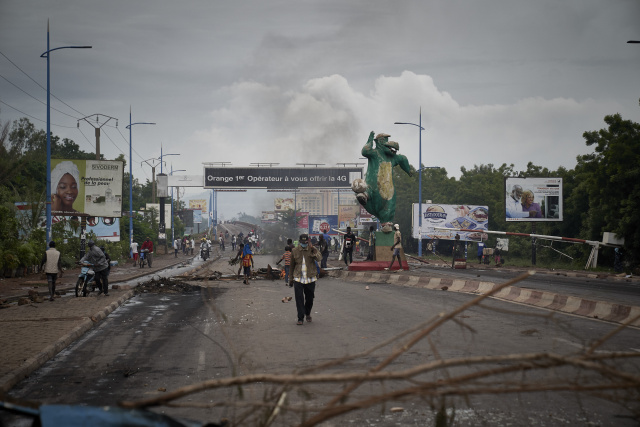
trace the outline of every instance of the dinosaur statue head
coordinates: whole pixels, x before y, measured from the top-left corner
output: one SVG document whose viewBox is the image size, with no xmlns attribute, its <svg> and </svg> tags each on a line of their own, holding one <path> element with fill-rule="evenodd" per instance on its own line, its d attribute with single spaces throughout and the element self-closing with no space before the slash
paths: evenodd
<svg viewBox="0 0 640 427">
<path fill-rule="evenodd" d="M 399 148 L 399 146 L 398 142 L 393 141 L 389 141 L 381 145 L 385 148 L 384 149 L 385 153 L 388 154 L 394 155 L 398 152 Z"/>
<path fill-rule="evenodd" d="M 391 157 L 395 155 L 399 149 L 399 144 L 394 141 L 389 141 L 390 135 L 383 133 L 376 135 L 375 139 L 377 148 L 379 152 L 380 152 L 387 157 Z"/>
</svg>

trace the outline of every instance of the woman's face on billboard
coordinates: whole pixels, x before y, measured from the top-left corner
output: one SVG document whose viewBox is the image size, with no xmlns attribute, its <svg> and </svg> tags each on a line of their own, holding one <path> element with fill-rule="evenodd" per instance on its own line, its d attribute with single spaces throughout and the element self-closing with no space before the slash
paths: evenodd
<svg viewBox="0 0 640 427">
<path fill-rule="evenodd" d="M 63 175 L 58 184 L 56 193 L 56 197 L 59 198 L 61 205 L 61 210 L 72 210 L 72 206 L 78 195 L 78 185 L 76 181 L 72 175 L 67 173 Z"/>
</svg>

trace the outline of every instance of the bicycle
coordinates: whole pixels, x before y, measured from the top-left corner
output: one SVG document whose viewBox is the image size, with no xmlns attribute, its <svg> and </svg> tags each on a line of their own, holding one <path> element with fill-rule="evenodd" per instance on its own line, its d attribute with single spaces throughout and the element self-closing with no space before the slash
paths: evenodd
<svg viewBox="0 0 640 427">
<path fill-rule="evenodd" d="M 92 267 L 94 265 L 84 262 L 86 263 L 78 263 L 81 267 L 81 271 L 78 277 L 75 287 L 75 296 L 79 297 L 81 293 L 83 297 L 86 297 L 90 292 L 95 291 L 96 287 L 95 276 L 95 272 Z"/>
</svg>

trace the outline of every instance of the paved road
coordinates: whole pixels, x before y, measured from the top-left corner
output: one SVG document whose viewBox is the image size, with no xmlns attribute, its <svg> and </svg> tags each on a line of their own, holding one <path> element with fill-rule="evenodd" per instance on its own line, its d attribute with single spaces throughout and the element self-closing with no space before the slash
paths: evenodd
<svg viewBox="0 0 640 427">
<path fill-rule="evenodd" d="M 295 304 L 281 302 L 283 297 L 294 295 L 282 282 L 255 281 L 248 287 L 240 281 L 197 282 L 207 287 L 192 293 L 142 293 L 117 310 L 97 327 L 12 390 L 10 395 L 53 403 L 71 402 L 99 405 L 113 404 L 119 401 L 160 396 L 179 387 L 210 379 L 249 374 L 287 374 L 369 350 L 415 325 L 456 308 L 472 299 L 471 295 L 384 284 L 365 284 L 325 278 L 318 283 L 312 323 L 296 327 Z M 487 299 L 481 308 L 473 308 L 458 317 L 458 323 L 449 322 L 430 335 L 430 342 L 424 341 L 411 348 L 385 371 L 401 370 L 438 359 L 538 352 L 573 354 L 614 329 L 616 325 L 557 313 L 552 319 L 541 317 L 546 311 Z M 445 403 L 456 416 L 457 425 L 588 425 L 617 426 L 636 425 L 620 407 L 602 400 L 564 392 L 514 395 L 489 395 L 469 398 L 472 410 L 460 399 L 446 398 Z M 425 400 L 397 401 L 352 413 L 322 424 L 326 426 L 351 425 L 358 426 L 435 425 L 430 403 L 439 408 L 440 400 L 425 398 Z M 271 402 L 277 400 L 277 387 L 264 382 L 242 386 L 243 400 L 238 399 L 239 388 L 228 388 L 192 396 L 182 401 L 205 403 L 228 401 L 247 403 L 261 401 L 266 394 Z M 308 385 L 288 392 L 287 405 L 314 407 L 321 405 L 339 388 L 334 385 Z M 221 408 L 197 409 L 161 408 L 167 413 L 200 420 L 239 419 L 246 408 L 227 406 Z M 320 372 L 349 373 L 365 371 L 377 366 L 396 346 L 391 345 Z M 638 351 L 639 330 L 631 329 L 618 334 L 597 351 L 603 355 L 613 351 Z M 543 381 L 563 376 L 576 381 L 578 373 L 566 368 L 550 371 L 532 371 L 499 380 L 519 383 L 524 378 Z M 354 393 L 357 399 L 417 384 L 396 381 L 364 385 Z M 468 366 L 420 375 L 419 381 L 431 382 L 478 370 Z M 300 413 L 290 410 L 279 415 L 274 425 L 293 426 L 300 418 Z M 626 372 L 637 372 L 639 365 L 629 365 Z M 271 259 L 257 257 L 260 266 Z M 400 412 L 389 411 L 394 406 L 405 408 Z M 499 368 L 510 364 L 503 362 L 493 366 Z"/>
</svg>

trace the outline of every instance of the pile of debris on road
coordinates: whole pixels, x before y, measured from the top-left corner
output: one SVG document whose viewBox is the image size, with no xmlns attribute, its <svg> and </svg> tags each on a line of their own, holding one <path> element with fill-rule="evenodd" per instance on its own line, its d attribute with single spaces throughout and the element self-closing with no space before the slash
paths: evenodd
<svg viewBox="0 0 640 427">
<path fill-rule="evenodd" d="M 186 283 L 182 280 L 175 280 L 177 279 L 154 276 L 151 280 L 139 283 L 135 289 L 136 293 L 168 293 L 172 294 L 197 292 L 200 291 L 200 287 Z"/>
</svg>

